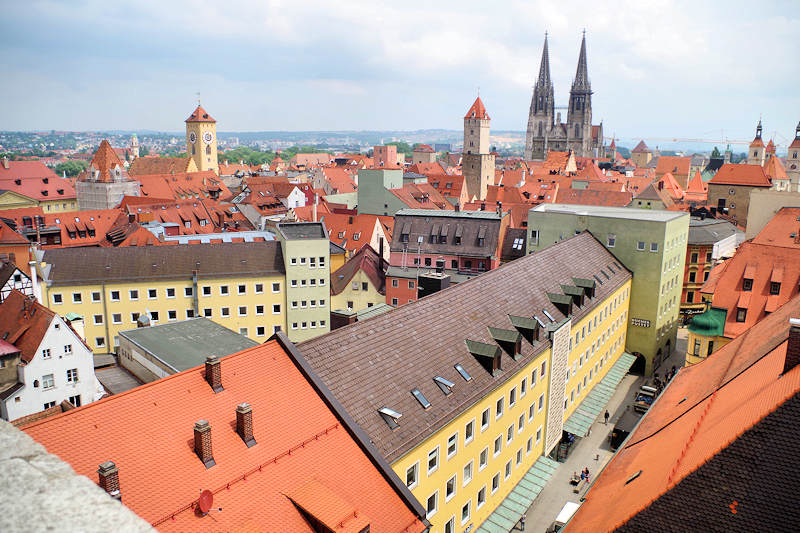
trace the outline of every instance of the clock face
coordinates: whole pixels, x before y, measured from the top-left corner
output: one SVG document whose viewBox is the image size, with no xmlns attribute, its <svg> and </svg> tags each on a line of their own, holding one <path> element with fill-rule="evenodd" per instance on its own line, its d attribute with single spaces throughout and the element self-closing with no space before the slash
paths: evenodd
<svg viewBox="0 0 800 533">
<path fill-rule="evenodd" d="M 193 145 L 196 141 L 196 134 L 193 130 L 189 135 L 189 140 Z"/>
<path fill-rule="evenodd" d="M 210 131 L 206 131 L 203 135 L 203 140 L 206 144 L 210 144 L 213 140 L 213 135 Z"/>
</svg>

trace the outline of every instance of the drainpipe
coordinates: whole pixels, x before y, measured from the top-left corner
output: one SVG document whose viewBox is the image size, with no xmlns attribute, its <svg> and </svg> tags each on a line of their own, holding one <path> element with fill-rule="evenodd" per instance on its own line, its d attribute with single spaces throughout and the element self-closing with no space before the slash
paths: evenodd
<svg viewBox="0 0 800 533">
<path fill-rule="evenodd" d="M 34 298 L 40 303 L 42 303 L 42 299 L 41 288 L 39 284 L 38 275 L 36 268 L 37 262 L 35 261 L 29 261 L 29 267 L 31 274 L 31 278 L 33 293 Z"/>
<path fill-rule="evenodd" d="M 108 350 L 111 352 L 114 347 L 113 340 L 110 335 L 109 325 L 110 319 L 107 310 L 106 286 L 105 282 L 101 282 L 101 296 L 103 304 L 103 311 L 105 330 L 107 342 L 107 347 L 112 348 Z"/>
<path fill-rule="evenodd" d="M 199 309 L 198 286 L 198 271 L 193 269 L 192 274 L 193 296 L 194 317 L 199 317 Z"/>
</svg>

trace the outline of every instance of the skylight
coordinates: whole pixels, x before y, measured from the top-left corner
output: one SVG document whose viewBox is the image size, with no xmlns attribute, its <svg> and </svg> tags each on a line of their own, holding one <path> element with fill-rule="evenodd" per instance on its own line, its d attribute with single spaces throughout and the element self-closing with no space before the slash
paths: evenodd
<svg viewBox="0 0 800 533">
<path fill-rule="evenodd" d="M 471 381 L 472 377 L 471 376 L 461 364 L 457 364 L 456 363 L 455 368 L 459 373 L 465 380 L 466 382 Z"/>
<path fill-rule="evenodd" d="M 423 407 L 425 409 L 430 408 L 431 404 L 425 397 L 419 389 L 415 388 L 411 392 L 417 400 Z"/>
<path fill-rule="evenodd" d="M 534 318 L 539 324 L 542 328 L 545 328 L 546 326 L 544 323 L 538 316 L 534 315 Z"/>
<path fill-rule="evenodd" d="M 606 279 L 610 280 L 610 277 L 606 271 L 601 269 L 601 272 Z"/>
<path fill-rule="evenodd" d="M 449 395 L 452 391 L 455 384 L 447 379 L 440 376 L 434 377 L 434 381 L 437 385 L 442 391 L 445 395 Z"/>
<path fill-rule="evenodd" d="M 543 312 L 551 322 L 555 322 L 555 320 L 549 312 L 545 309 L 543 309 Z"/>
<path fill-rule="evenodd" d="M 597 275 L 593 275 L 593 277 L 599 284 L 603 284 L 603 282 Z"/>
<path fill-rule="evenodd" d="M 392 429 L 399 427 L 398 421 L 402 414 L 395 411 L 387 407 L 383 407 L 378 410 L 379 413 L 387 424 Z"/>
</svg>

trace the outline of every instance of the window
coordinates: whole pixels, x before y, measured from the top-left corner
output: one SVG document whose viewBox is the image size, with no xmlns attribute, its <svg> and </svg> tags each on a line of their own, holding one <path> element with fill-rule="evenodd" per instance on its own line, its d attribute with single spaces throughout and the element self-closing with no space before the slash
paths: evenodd
<svg viewBox="0 0 800 533">
<path fill-rule="evenodd" d="M 281 289 L 280 288 L 280 284 L 279 282 L 275 282 L 273 283 L 272 284 L 272 292 L 275 293 L 279 293 Z M 257 284 L 256 287 L 257 291 L 260 284 Z"/>
<path fill-rule="evenodd" d="M 658 250 L 658 243 L 652 242 L 651 241 L 650 250 L 652 252 L 657 252 Z"/>
<path fill-rule="evenodd" d="M 463 485 L 465 486 L 472 481 L 473 473 L 473 461 L 471 461 L 465 465 L 463 469 Z"/>
<path fill-rule="evenodd" d="M 493 456 L 496 457 L 500 452 L 502 448 L 502 436 L 499 436 L 495 439 L 494 443 L 493 452 Z"/>
<path fill-rule="evenodd" d="M 94 324 L 97 325 L 102 325 L 103 323 L 103 315 L 95 315 L 93 316 Z"/>
<path fill-rule="evenodd" d="M 414 289 L 415 287 L 415 281 L 413 280 L 409 280 L 408 283 L 408 288 L 410 289 Z M 367 290 L 367 283 L 363 283 L 362 286 L 362 290 Z"/>
<path fill-rule="evenodd" d="M 538 403 L 537 412 L 539 412 L 542 410 L 544 401 L 544 394 L 543 394 L 539 396 Z"/>
<path fill-rule="evenodd" d="M 712 260 L 712 252 L 707 252 L 706 255 L 706 263 L 710 263 Z"/>
<path fill-rule="evenodd" d="M 399 285 L 398 280 L 396 279 L 392 279 L 392 286 L 393 288 L 397 288 Z"/>
<path fill-rule="evenodd" d="M 159 312 L 157 311 L 151 311 L 150 313 L 150 317 L 151 321 L 156 322 L 159 320 Z"/>
<path fill-rule="evenodd" d="M 436 448 L 429 452 L 427 461 L 427 471 L 428 475 L 437 470 L 439 465 L 439 447 L 437 446 Z"/>
<path fill-rule="evenodd" d="M 743 281 L 742 290 L 745 291 L 752 291 L 753 283 L 753 279 L 748 278 L 744 278 Z"/>
<path fill-rule="evenodd" d="M 91 293 L 91 296 L 92 302 L 100 302 L 101 298 L 101 293 L 96 291 L 95 291 Z"/>
<path fill-rule="evenodd" d="M 166 294 L 167 298 L 175 298 L 175 288 L 167 288 L 166 290 Z"/>
<path fill-rule="evenodd" d="M 694 283 L 696 280 L 696 273 L 695 271 L 691 271 L 689 274 L 688 280 L 690 283 Z"/>
<path fill-rule="evenodd" d="M 129 299 L 133 301 L 139 300 L 138 299 L 138 290 L 129 290 Z"/>
<path fill-rule="evenodd" d="M 298 280 L 296 279 L 292 279 L 291 281 L 291 285 L 292 287 L 296 287 L 298 284 Z"/>
<path fill-rule="evenodd" d="M 112 314 L 112 323 L 115 324 L 121 324 L 122 322 L 122 315 L 119 313 L 116 313 Z"/>
<path fill-rule="evenodd" d="M 744 308 L 737 308 L 736 321 L 737 322 L 745 322 L 746 318 L 747 310 Z"/>
<path fill-rule="evenodd" d="M 469 521 L 471 514 L 471 500 L 466 502 L 462 508 L 461 515 L 461 524 L 463 525 L 467 522 Z"/>
<path fill-rule="evenodd" d="M 168 313 L 168 320 L 171 321 L 177 320 L 177 311 L 175 310 L 169 310 Z"/>
<path fill-rule="evenodd" d="M 458 433 L 455 433 L 449 437 L 447 443 L 447 458 L 449 459 L 457 452 Z"/>
<path fill-rule="evenodd" d="M 51 401 L 46 403 L 45 404 L 44 402 L 43 407 L 45 410 L 55 406 L 56 404 L 56 402 L 55 401 Z"/>
<path fill-rule="evenodd" d="M 511 441 L 512 441 L 514 433 L 514 426 L 513 424 L 508 427 L 507 432 L 507 436 L 506 440 L 508 445 Z"/>
<path fill-rule="evenodd" d="M 105 337 L 96 337 L 95 339 L 95 343 L 98 348 L 101 348 L 105 346 Z"/>
<path fill-rule="evenodd" d="M 203 316 L 207 318 L 211 318 L 212 316 L 212 309 L 210 308 L 204 308 L 203 311 Z"/>
<path fill-rule="evenodd" d="M 202 288 L 203 296 L 210 296 L 211 294 L 211 287 L 209 286 L 203 286 Z"/>
<path fill-rule="evenodd" d="M 779 282 L 771 282 L 770 285 L 770 294 L 773 295 L 778 295 L 780 292 L 781 283 Z"/>
<path fill-rule="evenodd" d="M 193 295 L 193 288 L 191 287 L 185 287 L 184 290 L 184 296 L 187 297 L 192 297 Z"/>
<path fill-rule="evenodd" d="M 512 468 L 512 462 L 510 459 L 505 465 L 505 470 L 504 479 L 506 480 L 511 476 Z"/>
<path fill-rule="evenodd" d="M 546 361 L 543 361 L 541 365 L 540 372 L 541 379 L 542 378 L 544 378 L 546 374 Z"/>
<path fill-rule="evenodd" d="M 237 287 L 237 294 L 242 295 L 246 294 L 246 285 L 244 284 L 239 284 Z"/>
<path fill-rule="evenodd" d="M 224 285 L 220 286 L 220 295 L 221 295 L 225 296 L 229 294 L 229 288 L 227 285 Z"/>
<path fill-rule="evenodd" d="M 43 389 L 46 389 L 54 387 L 54 375 L 52 374 L 47 374 L 49 375 L 44 375 L 42 378 L 42 385 Z"/>
<path fill-rule="evenodd" d="M 229 317 L 230 315 L 230 309 L 227 307 L 222 307 L 220 311 L 222 317 Z"/>
<path fill-rule="evenodd" d="M 516 464 L 517 466 L 521 465 L 522 461 L 522 450 L 521 448 L 517 451 L 516 456 Z"/>
<path fill-rule="evenodd" d="M 524 427 L 524 417 L 525 419 L 524 413 L 520 415 L 518 421 L 518 432 L 521 433 Z"/>
<path fill-rule="evenodd" d="M 539 426 L 539 427 L 536 432 L 536 441 L 537 445 L 541 440 L 542 434 L 542 426 Z"/>
<path fill-rule="evenodd" d="M 637 245 L 637 249 L 638 251 L 642 251 L 645 250 L 645 246 L 646 246 L 645 242 L 641 241 L 638 241 Z"/>
<path fill-rule="evenodd" d="M 487 466 L 488 462 L 488 447 L 485 447 L 481 452 L 479 456 L 479 471 L 481 471 Z"/>
<path fill-rule="evenodd" d="M 275 314 L 280 314 L 281 312 L 281 305 L 279 304 L 273 304 L 272 309 L 272 313 Z"/>
<path fill-rule="evenodd" d="M 419 461 L 407 469 L 406 474 L 406 484 L 409 489 L 413 489 L 417 485 L 419 476 Z"/>
<path fill-rule="evenodd" d="M 136 323 L 138 320 L 140 315 L 141 314 L 137 312 L 133 312 L 132 314 L 131 312 L 131 321 L 132 323 Z"/>
<path fill-rule="evenodd" d="M 455 494 L 456 490 L 457 476 L 455 475 L 449 479 L 446 483 L 446 493 L 445 502 L 449 501 Z"/>
<path fill-rule="evenodd" d="M 248 336 L 248 328 L 244 327 L 240 327 L 242 328 L 239 328 L 239 334 L 243 336 Z"/>
<path fill-rule="evenodd" d="M 148 299 L 156 299 L 157 297 L 157 289 L 148 289 Z"/>
<path fill-rule="evenodd" d="M 431 518 L 437 512 L 438 508 L 438 490 L 431 494 L 427 500 L 426 507 L 426 518 Z"/>
<path fill-rule="evenodd" d="M 81 397 L 80 395 L 77 395 L 69 397 L 69 402 L 76 407 L 80 407 L 82 405 L 81 401 Z"/>
<path fill-rule="evenodd" d="M 535 386 L 537 379 L 537 369 L 534 369 L 531 374 L 531 387 Z"/>
<path fill-rule="evenodd" d="M 535 403 L 529 406 L 528 414 L 528 418 L 530 422 L 534 417 L 535 409 Z"/>
<path fill-rule="evenodd" d="M 482 432 L 486 429 L 488 428 L 490 421 L 490 408 L 487 408 L 482 412 L 481 417 L 481 430 Z"/>
<path fill-rule="evenodd" d="M 444 527 L 444 533 L 455 533 L 455 517 L 451 517 L 447 522 Z"/>
<path fill-rule="evenodd" d="M 255 310 L 256 315 L 263 315 L 264 313 L 264 305 L 256 305 Z"/>
<path fill-rule="evenodd" d="M 72 382 L 73 383 L 78 382 L 78 371 L 75 367 L 74 369 L 68 369 L 66 372 L 67 381 L 68 383 Z"/>
<path fill-rule="evenodd" d="M 465 425 L 465 443 L 464 441 L 465 446 L 472 441 L 474 436 L 474 432 L 475 420 L 472 420 Z"/>
<path fill-rule="evenodd" d="M 708 343 L 707 350 L 707 356 L 709 356 L 712 354 L 713 350 L 714 343 L 713 341 L 709 341 Z"/>
<path fill-rule="evenodd" d="M 61 294 L 53 294 L 52 296 L 54 305 L 55 304 L 62 304 L 63 302 L 63 298 Z"/>
<path fill-rule="evenodd" d="M 496 401 L 496 419 L 500 418 L 502 416 L 504 407 L 504 398 L 502 397 Z"/>
<path fill-rule="evenodd" d="M 257 336 L 265 336 L 265 331 L 266 331 L 264 326 L 257 326 L 256 335 Z"/>
<path fill-rule="evenodd" d="M 613 234 L 609 233 L 608 235 L 607 233 L 607 247 L 611 248 L 615 247 L 616 235 L 617 234 Z"/>
<path fill-rule="evenodd" d="M 686 298 L 686 302 L 689 303 L 693 303 L 694 297 L 694 292 L 692 291 L 687 291 Z"/>
<path fill-rule="evenodd" d="M 77 303 L 78 304 L 82 303 L 82 294 L 78 292 L 79 293 L 73 293 L 72 295 L 72 299 L 73 303 Z"/>
</svg>

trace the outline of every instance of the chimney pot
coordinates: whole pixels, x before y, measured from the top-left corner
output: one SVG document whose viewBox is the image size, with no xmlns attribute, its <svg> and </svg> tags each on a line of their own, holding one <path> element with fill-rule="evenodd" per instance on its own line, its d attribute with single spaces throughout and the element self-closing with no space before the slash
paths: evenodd
<svg viewBox="0 0 800 533">
<path fill-rule="evenodd" d="M 256 444 L 253 434 L 252 411 L 250 404 L 246 403 L 242 403 L 237 406 L 236 410 L 237 432 L 245 443 L 248 448 Z"/>
<path fill-rule="evenodd" d="M 224 389 L 221 382 L 221 371 L 219 359 L 215 356 L 208 356 L 205 362 L 205 376 L 206 380 L 212 388 L 215 393 L 221 392 Z"/>
<path fill-rule="evenodd" d="M 195 452 L 206 467 L 209 468 L 215 465 L 212 452 L 211 429 L 208 421 L 204 420 L 200 420 L 194 423 L 194 448 Z"/>
<path fill-rule="evenodd" d="M 786 354 L 783 372 L 784 374 L 791 370 L 800 363 L 800 318 L 790 318 L 789 322 L 790 324 L 787 349 Z"/>
<path fill-rule="evenodd" d="M 120 490 L 118 469 L 113 461 L 107 461 L 100 464 L 97 472 L 99 476 L 99 486 L 107 492 L 113 499 L 121 500 L 121 494 Z"/>
</svg>

